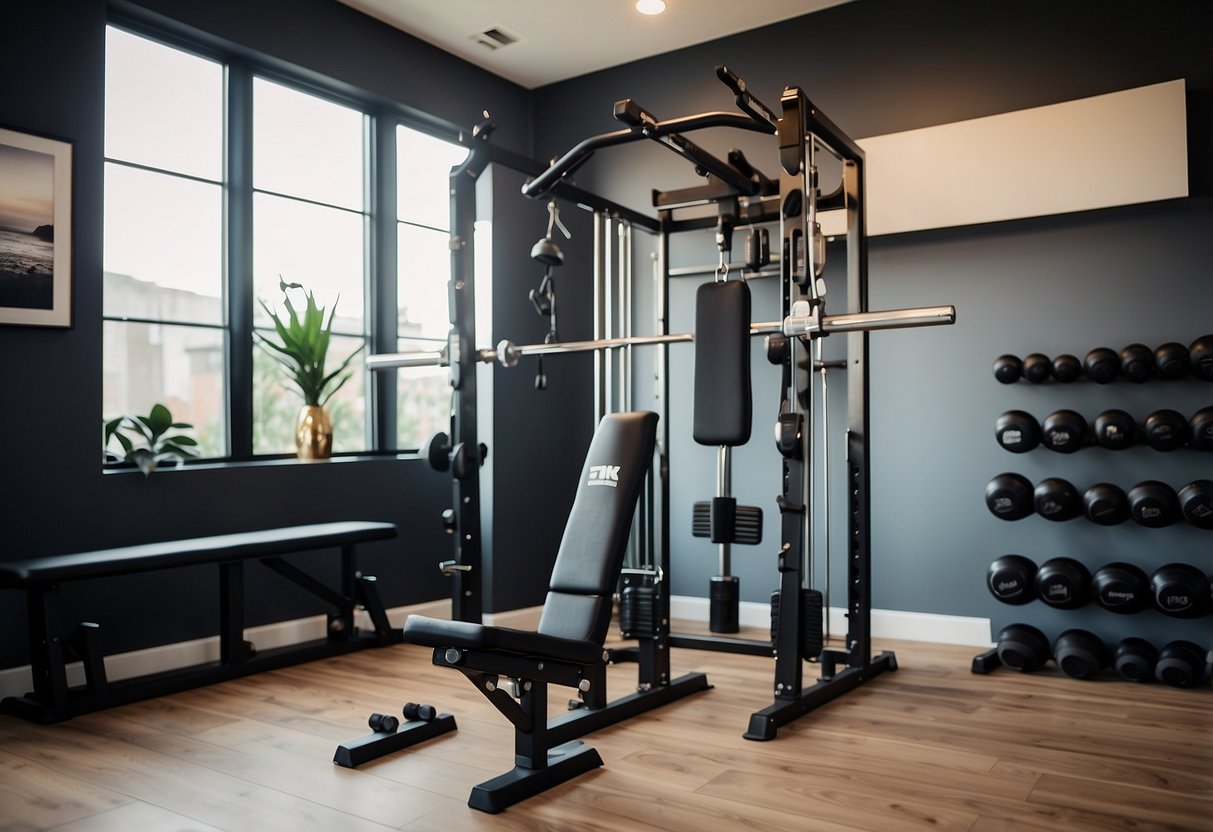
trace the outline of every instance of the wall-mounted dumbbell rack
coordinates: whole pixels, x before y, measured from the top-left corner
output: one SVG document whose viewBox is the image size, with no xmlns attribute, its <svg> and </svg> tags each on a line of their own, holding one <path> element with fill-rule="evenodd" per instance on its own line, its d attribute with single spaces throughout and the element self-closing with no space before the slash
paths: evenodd
<svg viewBox="0 0 1213 832">
<path fill-rule="evenodd" d="M 1038 565 L 1023 555 L 1001 555 L 988 565 L 986 587 L 1001 603 L 1017 606 L 1037 601 L 1058 610 L 1077 610 L 1090 602 L 1112 613 L 1130 615 L 1152 608 L 1173 619 L 1202 619 L 1213 614 L 1213 577 L 1203 565 L 1173 561 L 1157 567 L 1149 574 L 1138 564 L 1112 559 L 1092 571 L 1077 559 L 1055 556 Z M 1213 531 L 1213 481 L 1199 477 L 1178 488 L 1157 480 L 1146 480 L 1125 488 L 1109 482 L 1095 482 L 1082 491 L 1066 478 L 1048 477 L 1035 484 L 1020 474 L 1008 472 L 994 477 L 986 487 L 987 508 L 1001 520 L 1018 521 L 1035 514 L 1058 523 L 1082 516 L 1101 526 L 1114 526 L 1131 519 L 1136 525 L 1157 529 L 1179 523 Z M 1021 671 L 1031 671 L 1054 659 L 1064 674 L 1085 680 L 1110 667 L 1122 678 L 1133 681 L 1159 680 L 1177 687 L 1208 687 L 1213 671 L 1213 652 L 1207 643 L 1209 627 L 1191 630 L 1202 644 L 1186 639 L 1170 639 L 1160 651 L 1151 641 L 1135 636 L 1123 637 L 1113 651 L 1097 634 L 1078 627 L 1067 627 L 1052 643 L 1040 629 L 1028 623 L 1014 623 L 1000 629 L 995 648 L 974 658 L 972 671 L 984 674 L 1003 664 Z M 1140 421 L 1121 408 L 1106 409 L 1089 421 L 1073 409 L 1054 410 L 1041 421 L 1025 410 L 1007 410 L 995 420 L 995 440 L 1006 451 L 1021 454 L 1041 448 L 1064 455 L 1093 446 L 1112 452 L 1143 444 L 1158 452 L 1213 453 L 1213 406 L 1204 406 L 1188 417 L 1173 409 L 1155 410 Z M 1136 384 L 1190 378 L 1213 382 L 1213 334 L 1199 338 L 1187 347 L 1172 341 L 1153 350 L 1135 343 L 1118 352 L 1104 348 L 1091 350 L 1083 361 L 1072 355 L 1001 356 L 994 361 L 994 377 L 1003 384 L 1089 381 L 1103 386 L 1119 378 Z"/>
</svg>

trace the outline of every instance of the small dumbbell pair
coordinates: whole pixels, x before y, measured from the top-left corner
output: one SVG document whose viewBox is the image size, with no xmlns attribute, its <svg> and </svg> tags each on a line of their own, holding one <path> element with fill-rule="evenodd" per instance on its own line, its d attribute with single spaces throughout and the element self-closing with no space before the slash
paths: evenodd
<svg viewBox="0 0 1213 832">
<path fill-rule="evenodd" d="M 431 721 L 437 716 L 436 709 L 431 705 L 409 702 L 404 705 L 403 714 L 407 721 Z M 372 713 L 368 720 L 368 725 L 373 732 L 380 733 L 394 733 L 400 728 L 400 719 L 392 715 L 386 715 L 378 713 Z"/>
</svg>

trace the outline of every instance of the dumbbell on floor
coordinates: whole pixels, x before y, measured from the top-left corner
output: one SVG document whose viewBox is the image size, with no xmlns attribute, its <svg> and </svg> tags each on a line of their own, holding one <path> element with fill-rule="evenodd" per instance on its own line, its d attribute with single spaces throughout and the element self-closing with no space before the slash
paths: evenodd
<svg viewBox="0 0 1213 832">
<path fill-rule="evenodd" d="M 372 713 L 368 719 L 368 724 L 371 730 L 376 733 L 394 733 L 398 730 L 400 723 L 398 718 L 392 715 L 387 715 L 376 713 Z"/>
<path fill-rule="evenodd" d="M 436 710 L 432 705 L 407 702 L 403 708 L 403 715 L 407 721 L 432 721 L 436 716 Z"/>
<path fill-rule="evenodd" d="M 1158 650 L 1149 642 L 1140 638 L 1130 637 L 1122 640 L 1117 647 L 1113 659 L 1113 668 L 1120 677 L 1129 681 L 1143 683 L 1152 681 L 1155 677 L 1155 670 L 1158 658 Z"/>
<path fill-rule="evenodd" d="M 1106 646 L 1096 635 L 1081 629 L 1071 629 L 1062 633 L 1054 643 L 1053 652 L 1054 660 L 1063 673 L 1073 678 L 1085 680 L 1091 679 L 1110 664 L 1111 656 Z"/>
<path fill-rule="evenodd" d="M 1041 631 L 1027 624 L 1011 624 L 1000 631 L 996 639 L 996 653 L 1002 664 L 1012 669 L 1022 672 L 1032 672 L 1048 662 L 1051 656 L 1048 639 Z"/>
<path fill-rule="evenodd" d="M 1160 652 L 1155 670 L 1156 679 L 1174 687 L 1189 688 L 1201 684 L 1205 676 L 1205 652 L 1196 644 L 1188 641 L 1178 640 L 1167 643 Z"/>
</svg>

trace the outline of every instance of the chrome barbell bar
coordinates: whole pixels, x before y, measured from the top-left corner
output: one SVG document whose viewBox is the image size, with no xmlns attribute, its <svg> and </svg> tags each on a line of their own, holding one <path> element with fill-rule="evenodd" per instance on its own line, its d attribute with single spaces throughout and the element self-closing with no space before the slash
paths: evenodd
<svg viewBox="0 0 1213 832">
<path fill-rule="evenodd" d="M 882 330 L 954 324 L 956 318 L 954 306 L 948 305 L 832 315 L 792 315 L 781 321 L 751 323 L 750 336 L 780 334 L 790 337 L 809 337 L 841 332 Z M 497 362 L 506 367 L 516 366 L 522 357 L 585 352 L 639 346 L 694 342 L 694 333 L 671 334 L 518 345 L 508 340 L 500 341 L 495 348 L 484 348 L 477 351 L 476 358 L 483 363 Z M 449 365 L 448 349 L 423 350 L 367 356 L 366 366 L 374 372 L 400 368 Z"/>
</svg>

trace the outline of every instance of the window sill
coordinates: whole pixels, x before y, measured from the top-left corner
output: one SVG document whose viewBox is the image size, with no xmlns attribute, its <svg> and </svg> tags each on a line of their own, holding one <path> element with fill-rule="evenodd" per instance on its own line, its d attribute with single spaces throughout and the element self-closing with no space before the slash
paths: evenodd
<svg viewBox="0 0 1213 832">
<path fill-rule="evenodd" d="M 373 454 L 369 453 L 341 455 L 325 460 L 303 460 L 292 456 L 266 457 L 248 460 L 225 460 L 215 459 L 158 467 L 152 474 L 177 473 L 190 471 L 293 466 L 305 466 L 358 463 L 375 463 L 418 460 L 423 459 L 419 451 L 407 452 Z M 140 470 L 132 464 L 117 463 L 104 466 L 101 473 L 106 476 L 114 475 L 141 474 Z"/>
</svg>

